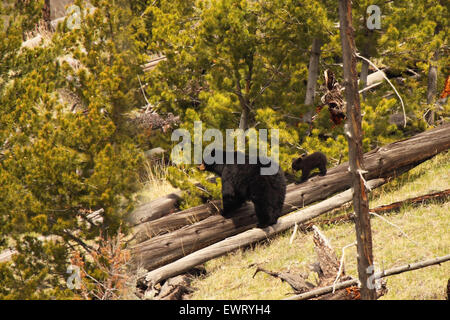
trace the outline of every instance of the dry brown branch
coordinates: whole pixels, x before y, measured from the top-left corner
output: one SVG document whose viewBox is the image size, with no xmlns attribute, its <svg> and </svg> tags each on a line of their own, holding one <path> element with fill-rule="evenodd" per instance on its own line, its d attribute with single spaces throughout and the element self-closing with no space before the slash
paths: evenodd
<svg viewBox="0 0 450 320">
<path fill-rule="evenodd" d="M 389 269 L 384 271 L 375 273 L 374 279 L 378 279 L 406 272 L 415 270 L 442 263 L 450 260 L 450 255 L 440 257 L 423 261 Z M 314 298 L 329 293 L 333 291 L 333 285 L 321 288 L 308 292 L 286 298 L 285 300 L 304 300 Z M 346 281 L 336 284 L 336 289 L 342 289 L 351 287 L 359 285 L 359 280 L 355 279 L 350 280 Z"/>
<path fill-rule="evenodd" d="M 343 262 L 339 263 L 336 254 L 329 241 L 317 227 L 313 226 L 314 233 L 313 238 L 318 261 L 313 264 L 313 271 L 317 273 L 318 281 L 316 285 L 315 285 L 306 280 L 310 275 L 304 273 L 288 271 L 289 272 L 274 272 L 263 269 L 265 268 L 258 267 L 254 276 L 259 272 L 263 272 L 287 282 L 292 287 L 296 293 L 305 293 L 315 291 L 315 288 L 321 287 L 325 287 L 334 282 L 337 274 L 342 276 L 344 281 L 352 280 L 352 278 L 344 274 Z M 360 298 L 359 288 L 355 288 L 352 290 L 346 290 L 340 289 L 323 296 L 319 297 L 319 299 L 338 300 L 352 300 Z M 383 294 L 380 290 L 380 295 Z"/>
</svg>

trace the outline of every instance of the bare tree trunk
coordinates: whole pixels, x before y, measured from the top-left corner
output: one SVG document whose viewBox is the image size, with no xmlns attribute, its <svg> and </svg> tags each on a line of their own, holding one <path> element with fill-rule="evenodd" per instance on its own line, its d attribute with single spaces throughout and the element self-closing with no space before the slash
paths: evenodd
<svg viewBox="0 0 450 320">
<path fill-rule="evenodd" d="M 437 92 L 437 69 L 438 51 L 436 51 L 433 56 L 430 62 L 429 70 L 428 75 L 427 96 L 427 104 L 430 105 L 434 103 Z M 435 111 L 432 109 L 430 114 L 428 118 L 428 123 L 433 125 L 435 116 Z"/>
<path fill-rule="evenodd" d="M 372 238 L 369 213 L 368 199 L 362 175 L 364 168 L 363 161 L 362 140 L 361 117 L 360 103 L 357 80 L 356 61 L 356 54 L 354 38 L 354 32 L 352 24 L 351 0 L 339 0 L 340 30 L 343 56 L 345 88 L 345 92 L 347 107 L 347 114 L 346 133 L 349 145 L 349 165 L 353 183 L 353 204 L 356 215 L 355 224 L 357 240 L 358 262 L 358 272 L 360 281 L 362 285 L 361 290 L 361 297 L 365 300 L 376 300 L 376 292 L 375 288 L 369 288 L 368 284 L 368 280 L 374 271 L 373 265 L 372 242 Z"/>
<path fill-rule="evenodd" d="M 47 30 L 52 30 L 51 19 L 51 9 L 50 0 L 45 0 L 44 3 L 44 5 L 42 9 L 42 14 L 44 23 Z"/>
<path fill-rule="evenodd" d="M 249 57 L 247 61 L 248 72 L 245 81 L 245 93 L 243 93 L 240 82 L 241 79 L 239 73 L 239 71 L 236 67 L 235 72 L 236 88 L 238 97 L 242 108 L 242 111 L 239 125 L 239 129 L 246 130 L 249 128 L 250 104 L 249 95 L 250 97 L 250 90 L 252 85 L 253 61 L 253 57 Z"/>
<path fill-rule="evenodd" d="M 240 118 L 239 129 L 246 130 L 248 129 L 249 125 L 249 110 L 248 106 L 244 103 L 242 107 L 241 117 Z"/>
<path fill-rule="evenodd" d="M 436 52 L 430 64 L 429 69 L 428 76 L 427 97 L 427 104 L 432 104 L 434 101 L 435 97 L 437 93 L 437 66 L 435 63 L 437 60 L 437 55 Z"/>
<path fill-rule="evenodd" d="M 305 100 L 304 104 L 308 106 L 312 106 L 314 102 L 314 99 L 319 70 L 319 62 L 321 51 L 321 40 L 317 38 L 314 38 L 312 45 L 308 71 L 308 79 L 306 93 Z"/>
<path fill-rule="evenodd" d="M 362 61 L 361 72 L 360 77 L 361 89 L 363 89 L 366 87 L 367 83 L 368 74 L 369 70 L 369 64 L 367 61 L 363 60 Z M 369 59 L 370 58 L 367 54 L 363 53 L 363 56 Z M 362 94 L 363 99 L 364 101 L 365 97 L 366 93 L 364 91 Z"/>
<path fill-rule="evenodd" d="M 439 57 L 439 49 L 436 49 L 430 62 L 429 70 L 428 74 L 427 97 L 427 104 L 430 105 L 434 104 L 437 93 L 437 77 L 438 69 L 437 65 Z M 435 111 L 433 107 L 431 107 L 430 114 L 427 118 L 428 124 L 434 124 L 435 118 Z M 442 25 L 438 23 L 435 27 L 434 31 L 434 35 L 437 35 L 442 28 Z"/>
<path fill-rule="evenodd" d="M 303 117 L 303 121 L 311 125 L 313 114 L 314 116 L 315 109 L 313 105 L 317 82 L 319 69 L 319 62 L 321 51 L 321 40 L 317 38 L 314 38 L 312 44 L 311 52 L 308 70 L 308 79 L 305 99 L 304 104 L 309 107 L 307 112 Z M 307 135 L 311 134 L 308 130 Z"/>
</svg>

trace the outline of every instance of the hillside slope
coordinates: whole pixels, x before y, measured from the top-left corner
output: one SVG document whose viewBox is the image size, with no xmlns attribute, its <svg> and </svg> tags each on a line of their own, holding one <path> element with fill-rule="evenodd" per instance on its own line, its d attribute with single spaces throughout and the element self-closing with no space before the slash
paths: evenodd
<svg viewBox="0 0 450 320">
<path fill-rule="evenodd" d="M 193 286 L 196 290 L 190 299 L 281 299 L 293 293 L 290 286 L 277 279 L 261 273 L 252 278 L 257 264 L 275 272 L 296 269 L 303 272 L 308 272 L 309 265 L 315 261 L 312 234 L 299 233 L 290 247 L 289 242 L 292 230 L 280 236 L 246 250 L 241 250 L 206 263 L 207 275 L 194 279 Z M 398 212 L 384 216 L 385 219 L 373 218 L 372 225 L 374 242 L 373 249 L 377 268 L 387 268 L 438 256 L 449 254 L 450 242 L 450 202 L 445 203 L 433 203 L 416 207 L 405 206 Z M 450 153 L 442 154 L 419 166 L 385 186 L 374 191 L 371 199 L 370 208 L 450 188 Z M 388 294 L 381 299 L 445 299 L 445 289 L 450 273 L 450 263 L 440 265 L 387 278 Z M 355 241 L 354 227 L 350 222 L 337 225 L 321 227 L 340 257 L 343 247 Z M 356 247 L 351 247 L 345 250 L 345 261 L 346 273 L 357 278 L 356 263 Z M 398 228 L 408 235 L 406 238 Z"/>
</svg>

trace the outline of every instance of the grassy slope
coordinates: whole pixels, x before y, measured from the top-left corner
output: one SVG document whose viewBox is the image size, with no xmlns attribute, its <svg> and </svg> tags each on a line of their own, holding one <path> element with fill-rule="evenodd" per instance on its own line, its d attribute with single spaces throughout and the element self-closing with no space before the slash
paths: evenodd
<svg viewBox="0 0 450 320">
<path fill-rule="evenodd" d="M 305 234 L 299 233 L 290 247 L 291 230 L 262 244 L 258 244 L 249 249 L 237 251 L 206 263 L 207 275 L 194 280 L 193 287 L 197 289 L 191 299 L 280 299 L 292 294 L 291 286 L 261 272 L 252 278 L 256 263 L 272 271 L 297 270 L 307 273 L 309 264 L 315 262 L 316 257 L 314 251 L 311 233 Z M 378 268 L 387 268 L 438 256 L 450 254 L 450 203 L 435 203 L 414 208 L 406 206 L 399 212 L 383 216 L 390 222 L 402 229 L 409 237 L 407 238 L 395 227 L 376 217 L 372 219 L 374 257 Z M 440 155 L 416 168 L 385 186 L 374 191 L 370 203 L 372 207 L 450 188 L 450 153 Z M 388 294 L 381 299 L 444 299 L 447 281 L 450 276 L 450 261 L 439 266 L 434 266 L 387 278 Z M 350 222 L 321 228 L 341 258 L 343 247 L 355 241 L 354 226 Z M 345 272 L 357 278 L 356 263 L 356 249 L 354 246 L 345 250 Z M 309 278 L 314 279 L 312 273 Z"/>
</svg>

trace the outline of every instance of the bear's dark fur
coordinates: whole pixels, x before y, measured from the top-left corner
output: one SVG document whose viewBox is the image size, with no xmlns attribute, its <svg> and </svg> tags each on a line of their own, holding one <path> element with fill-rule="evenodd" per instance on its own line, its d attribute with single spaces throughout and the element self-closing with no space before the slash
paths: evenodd
<svg viewBox="0 0 450 320">
<path fill-rule="evenodd" d="M 302 170 L 301 183 L 307 180 L 309 176 L 311 171 L 315 168 L 319 168 L 321 175 L 326 175 L 327 171 L 326 167 L 327 159 L 325 155 L 321 152 L 315 152 L 311 154 L 293 160 L 292 165 L 292 169 L 295 171 Z"/>
<path fill-rule="evenodd" d="M 234 164 L 206 164 L 204 161 L 200 168 L 214 173 L 221 177 L 222 183 L 222 190 L 223 210 L 221 213 L 225 218 L 229 218 L 234 211 L 242 205 L 245 201 L 249 200 L 253 202 L 258 222 L 258 227 L 263 228 L 276 223 L 279 216 L 280 216 L 286 193 L 286 183 L 283 171 L 278 166 L 278 172 L 273 175 L 261 175 L 261 167 L 270 167 L 270 163 L 266 165 L 268 158 L 261 162 L 262 158 L 258 159 L 257 164 L 249 164 L 249 157 L 245 154 L 245 164 L 237 164 L 237 156 L 238 152 L 233 152 Z M 213 150 L 212 156 L 221 152 L 225 163 L 227 152 L 220 150 Z"/>
</svg>

